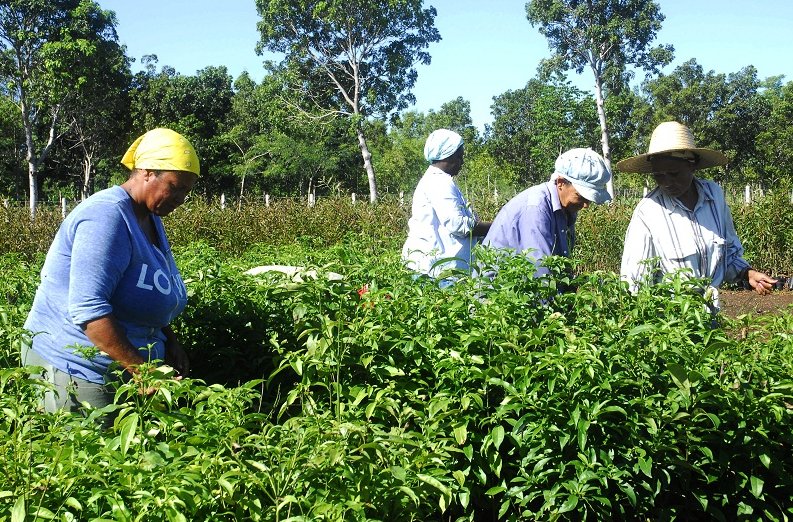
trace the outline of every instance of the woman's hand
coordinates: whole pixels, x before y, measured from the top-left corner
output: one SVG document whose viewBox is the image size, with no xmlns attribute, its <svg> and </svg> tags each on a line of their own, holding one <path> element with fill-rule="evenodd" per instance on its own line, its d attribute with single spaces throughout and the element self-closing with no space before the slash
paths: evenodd
<svg viewBox="0 0 793 522">
<path fill-rule="evenodd" d="M 749 268 L 747 275 L 749 284 L 758 294 L 763 295 L 770 294 L 774 287 L 776 280 L 763 273 Z"/>
</svg>

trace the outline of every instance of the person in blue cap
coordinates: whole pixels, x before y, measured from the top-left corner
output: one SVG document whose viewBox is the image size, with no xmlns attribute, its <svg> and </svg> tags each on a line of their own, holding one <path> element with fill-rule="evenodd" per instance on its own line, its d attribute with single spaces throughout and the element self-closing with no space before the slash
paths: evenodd
<svg viewBox="0 0 793 522">
<path fill-rule="evenodd" d="M 402 258 L 410 270 L 436 278 L 444 271 L 452 269 L 465 271 L 470 269 L 472 262 L 471 250 L 478 238 L 486 234 L 491 223 L 481 221 L 470 207 L 453 180 L 462 168 L 464 155 L 463 138 L 456 132 L 445 129 L 439 129 L 432 132 L 426 140 L 424 151 L 425 158 L 430 164 L 417 186 L 413 196 L 411 217 L 408 224 L 409 230 L 402 252 Z"/>
<path fill-rule="evenodd" d="M 575 222 L 579 211 L 594 203 L 601 204 L 612 199 L 606 188 L 612 174 L 602 157 L 590 148 L 574 148 L 560 155 L 556 160 L 554 171 L 548 182 L 533 186 L 516 195 L 498 212 L 483 242 L 487 246 L 510 249 L 534 259 L 536 267 L 535 277 L 548 273 L 548 269 L 541 265 L 542 258 L 552 255 L 569 257 L 575 243 Z"/>
</svg>

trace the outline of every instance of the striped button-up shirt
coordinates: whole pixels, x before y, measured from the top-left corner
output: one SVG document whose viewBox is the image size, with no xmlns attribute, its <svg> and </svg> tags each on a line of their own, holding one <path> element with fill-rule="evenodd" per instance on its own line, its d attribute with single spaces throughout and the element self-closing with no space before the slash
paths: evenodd
<svg viewBox="0 0 793 522">
<path fill-rule="evenodd" d="M 633 292 L 647 278 L 651 269 L 644 261 L 651 258 L 659 258 L 661 272 L 670 273 L 683 269 L 694 277 L 709 279 L 712 287 L 717 288 L 723 281 L 735 281 L 741 272 L 750 266 L 743 258 L 743 247 L 735 231 L 731 214 L 722 190 L 715 182 L 694 178 L 699 197 L 693 210 L 689 209 L 676 198 L 666 195 L 658 187 L 642 199 L 635 209 L 626 234 L 621 267 L 621 277 L 628 281 Z"/>
</svg>

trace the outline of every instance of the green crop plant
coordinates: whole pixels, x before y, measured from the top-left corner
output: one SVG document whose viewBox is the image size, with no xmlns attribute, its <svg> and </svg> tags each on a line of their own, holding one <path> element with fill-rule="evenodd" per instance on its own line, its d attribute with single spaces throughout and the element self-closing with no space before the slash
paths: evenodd
<svg viewBox="0 0 793 522">
<path fill-rule="evenodd" d="M 654 520 L 658 519 L 785 520 L 793 516 L 793 325 L 790 312 L 764 318 L 711 316 L 697 284 L 674 275 L 633 295 L 611 270 L 587 270 L 585 260 L 548 259 L 551 276 L 535 279 L 532 260 L 485 249 L 478 250 L 480 277 L 457 274 L 457 283 L 445 288 L 405 270 L 399 258 L 398 241 L 349 234 L 339 242 L 303 239 L 279 245 L 263 242 L 226 252 L 222 241 L 177 243 L 173 247 L 189 293 L 189 306 L 173 326 L 190 353 L 194 372 L 180 381 L 154 370 L 120 387 L 114 405 L 82 415 L 42 413 L 37 404 L 43 386 L 18 365 L 22 325 L 35 291 L 41 257 L 0 256 L 0 310 L 6 314 L 0 325 L 0 520 L 441 520 Z M 317 272 L 299 281 L 280 273 L 244 274 L 251 266 L 292 263 Z M 618 219 L 604 209 L 603 220 Z"/>
</svg>

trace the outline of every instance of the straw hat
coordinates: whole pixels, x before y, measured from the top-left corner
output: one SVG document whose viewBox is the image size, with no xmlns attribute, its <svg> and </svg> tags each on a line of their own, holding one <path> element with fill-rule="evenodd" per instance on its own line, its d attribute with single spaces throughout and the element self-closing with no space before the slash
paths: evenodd
<svg viewBox="0 0 793 522">
<path fill-rule="evenodd" d="M 692 153 L 692 157 L 696 160 L 694 170 L 727 164 L 728 158 L 721 152 L 709 149 L 696 147 L 693 135 L 687 127 L 673 120 L 659 124 L 653 132 L 650 141 L 648 153 L 621 160 L 616 165 L 620 171 L 625 172 L 652 173 L 650 158 L 654 155 L 664 154 L 683 157 L 685 153 Z"/>
</svg>

